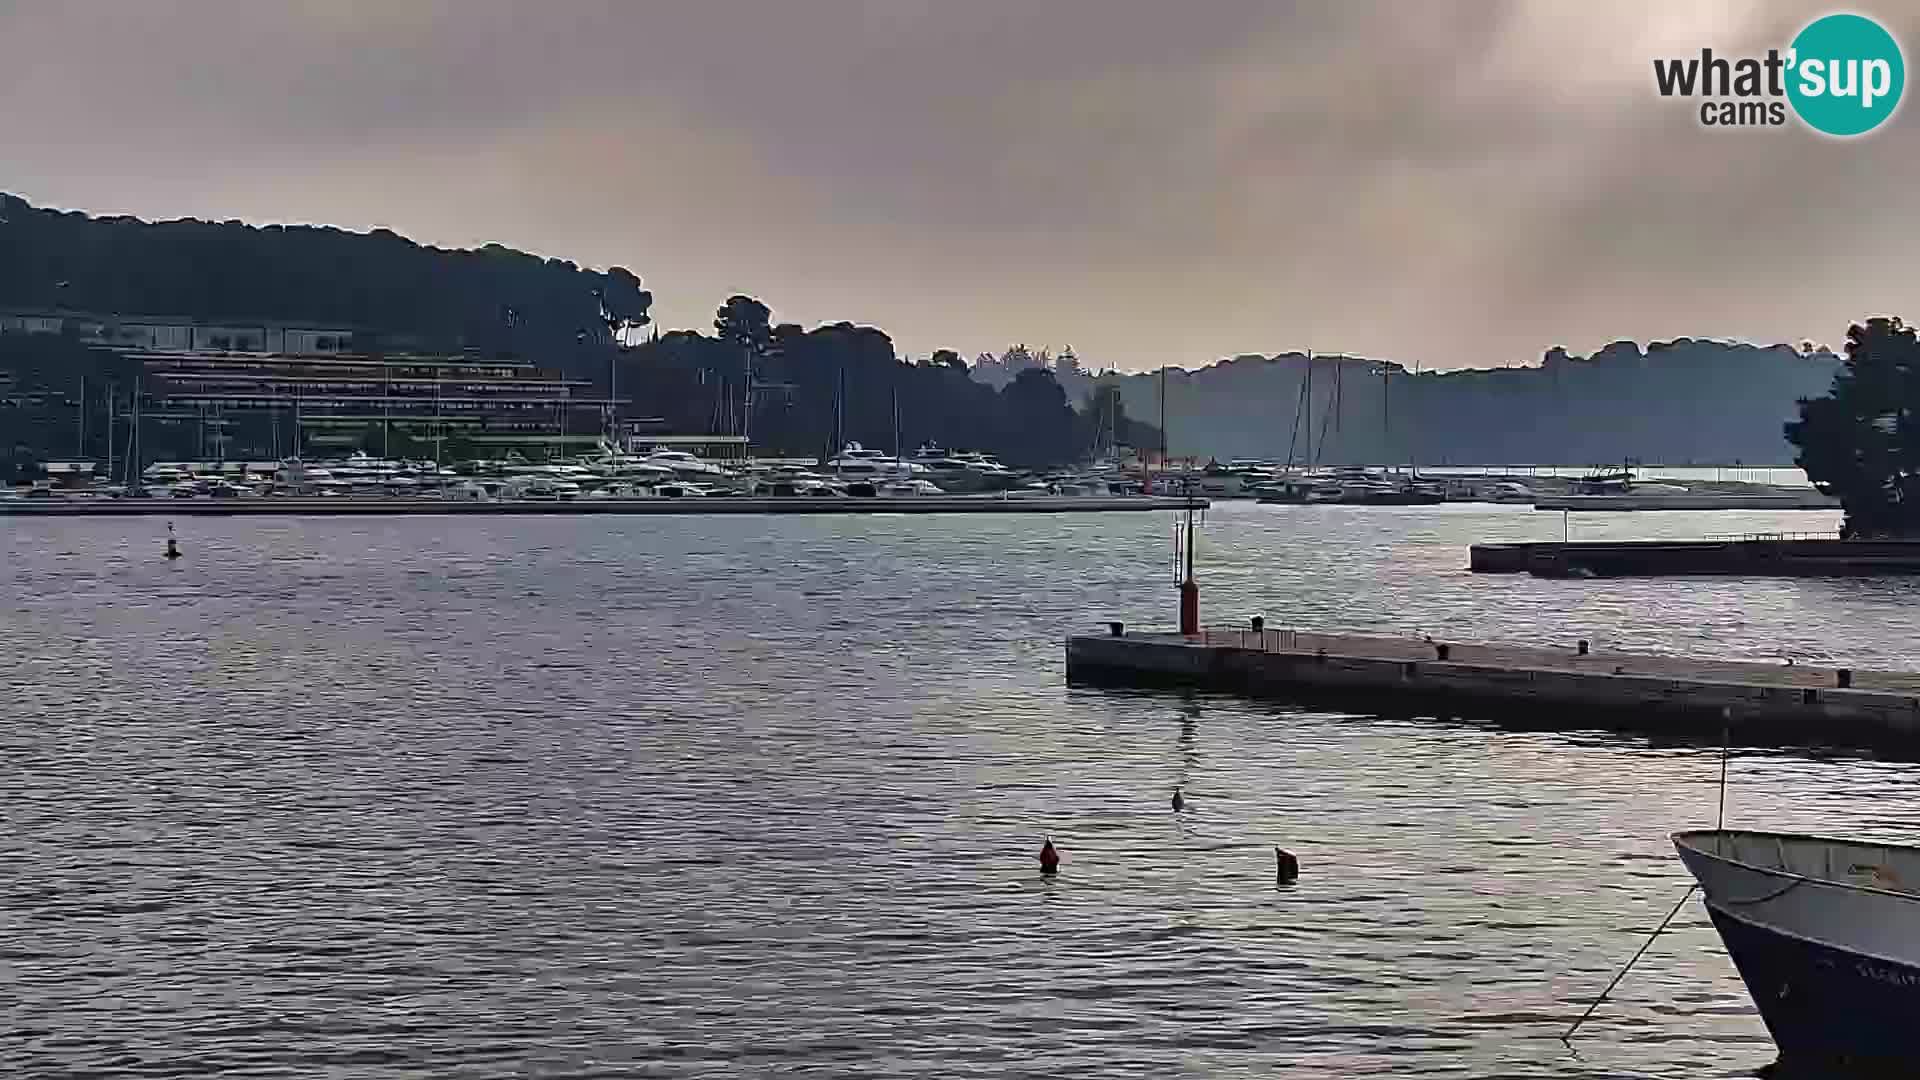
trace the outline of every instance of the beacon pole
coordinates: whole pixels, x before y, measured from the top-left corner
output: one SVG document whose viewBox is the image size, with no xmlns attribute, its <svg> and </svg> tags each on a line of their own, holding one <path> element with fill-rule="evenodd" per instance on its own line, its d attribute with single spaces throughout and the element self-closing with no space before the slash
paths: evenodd
<svg viewBox="0 0 1920 1080">
<path fill-rule="evenodd" d="M 1186 491 L 1187 500 L 1184 549 L 1184 576 L 1179 586 L 1179 606 L 1180 634 L 1187 636 L 1197 635 L 1200 631 L 1199 616 L 1199 592 L 1195 577 L 1195 512 L 1192 501 L 1193 496 L 1189 485 Z"/>
</svg>

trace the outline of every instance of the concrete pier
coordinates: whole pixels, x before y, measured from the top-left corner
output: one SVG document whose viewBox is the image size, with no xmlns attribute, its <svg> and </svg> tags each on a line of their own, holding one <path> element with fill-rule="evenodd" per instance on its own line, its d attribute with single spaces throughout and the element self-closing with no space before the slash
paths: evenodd
<svg viewBox="0 0 1920 1080">
<path fill-rule="evenodd" d="M 425 498 L 339 497 L 197 498 L 185 499 L 17 499 L 0 501 L 0 517 L 121 516 L 151 515 L 173 517 L 208 516 L 630 515 L 1042 513 L 1105 512 L 1205 509 L 1207 500 L 1148 496 L 1035 496 L 957 495 L 898 497 L 705 497 L 626 499 L 506 500 L 470 501 Z"/>
<path fill-rule="evenodd" d="M 1267 629 L 1262 631 L 1214 630 L 1195 635 L 1127 632 L 1069 637 L 1066 644 L 1069 681 L 1129 685 L 1178 685 L 1300 702 L 1355 706 L 1380 711 L 1480 716 L 1548 729 L 1601 726 L 1658 733 L 1719 733 L 1726 715 L 1741 742 L 1867 744 L 1893 741 L 1920 743 L 1920 673 L 1849 670 L 1801 665 L 1702 660 L 1639 653 L 1581 652 L 1578 647 L 1531 647 Z"/>
</svg>

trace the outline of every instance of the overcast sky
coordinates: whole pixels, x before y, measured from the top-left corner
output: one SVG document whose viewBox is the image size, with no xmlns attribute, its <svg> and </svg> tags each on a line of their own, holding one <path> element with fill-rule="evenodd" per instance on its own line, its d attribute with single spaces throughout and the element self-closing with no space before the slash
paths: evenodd
<svg viewBox="0 0 1920 1080">
<path fill-rule="evenodd" d="M 87 212 L 388 227 L 427 243 L 464 246 L 494 241 L 595 266 L 628 265 L 654 290 L 663 326 L 704 326 L 725 294 L 750 292 L 789 322 L 853 320 L 886 328 L 904 352 L 1071 344 L 1088 363 L 1136 368 L 1306 347 L 1447 367 L 1533 363 L 1550 344 L 1588 353 L 1610 339 L 1694 335 L 1767 341 L 1838 340 L 1851 318 L 1886 311 L 1917 317 L 1912 230 L 1920 205 L 1920 115 L 1911 106 L 1865 139 L 1830 142 L 1799 127 L 1703 130 L 1691 105 L 1655 96 L 1652 57 L 1781 47 L 1825 5 L 1566 0 L 1353 2 L 1052 0 L 330 0 L 0 0 L 0 190 Z M 1890 3 L 1869 7 L 1913 52 L 1920 19 Z"/>
</svg>

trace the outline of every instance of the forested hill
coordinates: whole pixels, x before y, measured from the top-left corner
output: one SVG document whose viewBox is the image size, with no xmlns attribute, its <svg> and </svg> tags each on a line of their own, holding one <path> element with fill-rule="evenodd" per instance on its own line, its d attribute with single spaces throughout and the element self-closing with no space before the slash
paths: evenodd
<svg viewBox="0 0 1920 1080">
<path fill-rule="evenodd" d="M 423 246 L 382 228 L 363 234 L 327 227 L 217 223 L 188 219 L 148 223 L 131 217 L 95 217 L 34 207 L 16 196 L 0 194 L 0 307 L 74 310 L 125 315 L 172 316 L 208 321 L 269 320 L 404 335 L 437 346 L 562 354 L 585 332 L 589 341 L 605 341 L 609 332 L 601 301 L 614 320 L 644 321 L 652 300 L 637 276 L 619 267 L 601 273 L 494 245 L 468 251 Z"/>
<path fill-rule="evenodd" d="M 679 329 L 640 343 L 628 332 L 647 322 L 652 298 L 635 275 L 619 267 L 601 273 L 493 245 L 471 251 L 426 247 L 383 229 L 363 234 L 331 228 L 181 220 L 155 223 L 34 208 L 17 197 L 0 195 L 0 310 L 77 311 L 105 315 L 175 317 L 207 323 L 273 321 L 352 330 L 357 347 L 399 350 L 468 348 L 512 354 L 605 387 L 613 369 L 630 419 L 656 422 L 660 434 L 752 434 L 755 450 L 768 453 L 829 454 L 845 439 L 911 450 L 925 440 L 1000 454 L 1010 463 L 1036 466 L 1069 462 L 1114 439 L 1157 446 L 1158 432 L 1108 409 L 1103 417 L 1077 410 L 1049 372 L 1029 372 L 999 391 L 969 381 L 966 365 L 950 350 L 904 364 L 884 331 L 845 322 L 807 329 L 773 322 L 769 306 L 743 295 L 722 302 L 711 332 Z M 0 370 L 20 398 L 0 435 L 20 457 L 59 453 L 63 434 L 81 429 L 71 411 L 86 377 L 109 378 L 107 353 L 54 337 L 19 334 L 0 342 Z"/>
<path fill-rule="evenodd" d="M 1173 370 L 1166 373 L 1166 415 L 1172 453 L 1179 455 L 1313 459 L 1329 463 L 1602 463 L 1634 458 L 1646 461 L 1784 464 L 1794 457 L 1781 425 L 1795 416 L 1796 400 L 1826 393 L 1839 362 L 1832 353 L 1689 339 L 1640 345 L 1618 341 L 1585 358 L 1553 348 L 1538 367 L 1411 374 L 1398 366 L 1356 357 L 1242 356 L 1195 371 Z M 1103 376 L 1119 382 L 1128 413 L 1155 422 L 1162 413 L 1159 375 Z M 1311 366 L 1311 398 L 1303 392 Z"/>
</svg>

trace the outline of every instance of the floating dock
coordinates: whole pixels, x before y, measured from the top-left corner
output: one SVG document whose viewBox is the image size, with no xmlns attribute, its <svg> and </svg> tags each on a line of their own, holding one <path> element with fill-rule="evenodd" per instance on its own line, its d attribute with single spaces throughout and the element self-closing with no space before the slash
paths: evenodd
<svg viewBox="0 0 1920 1080">
<path fill-rule="evenodd" d="M 750 498 L 708 496 L 702 497 L 630 499 L 506 500 L 469 501 L 419 498 L 305 497 L 153 499 L 78 499 L 44 498 L 0 500 L 0 517 L 125 516 L 223 516 L 618 515 L 835 514 L 1074 513 L 1205 509 L 1207 500 L 1170 497 L 1023 496 L 971 495 L 967 496 Z"/>
<path fill-rule="evenodd" d="M 1773 491 L 1540 495 L 1534 501 L 1535 510 L 1584 512 L 1593 511 L 1705 511 L 1728 510 L 1837 510 L 1841 508 L 1839 500 L 1811 489 L 1778 489 Z"/>
<path fill-rule="evenodd" d="M 1475 573 L 1526 573 L 1542 577 L 1599 577 L 1712 575 L 1735 576 L 1843 576 L 1920 574 L 1920 541 L 1759 538 L 1695 541 L 1554 542 L 1472 545 L 1469 568 Z"/>
<path fill-rule="evenodd" d="M 1512 719 L 1520 726 L 1547 729 L 1599 726 L 1667 734 L 1720 732 L 1730 722 L 1739 741 L 1857 744 L 1920 740 L 1920 673 L 1866 671 L 1799 665 L 1704 660 L 1636 653 L 1584 652 L 1578 647 L 1532 647 L 1280 630 L 1212 630 L 1193 635 L 1130 632 L 1114 624 L 1109 634 L 1070 637 L 1066 644 L 1069 681 L 1125 685 L 1176 685 L 1298 702 L 1356 706 L 1381 711 Z"/>
</svg>

